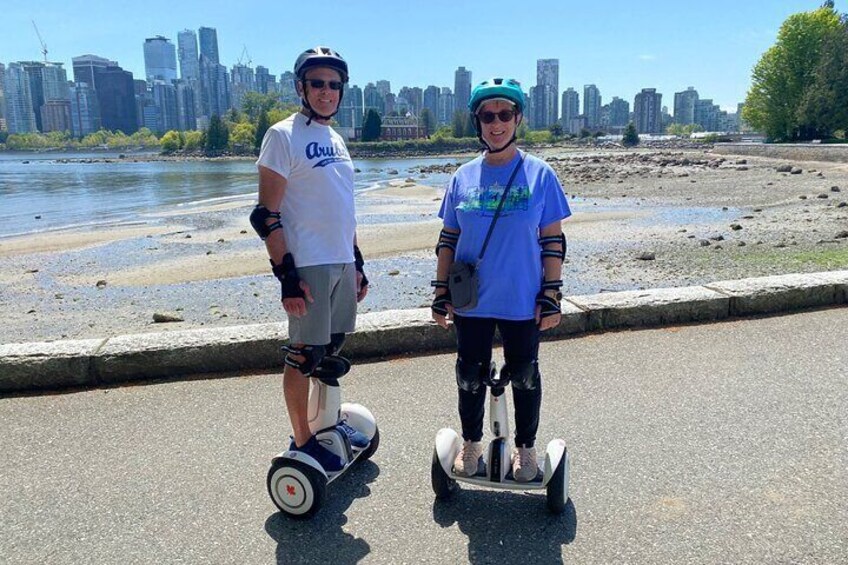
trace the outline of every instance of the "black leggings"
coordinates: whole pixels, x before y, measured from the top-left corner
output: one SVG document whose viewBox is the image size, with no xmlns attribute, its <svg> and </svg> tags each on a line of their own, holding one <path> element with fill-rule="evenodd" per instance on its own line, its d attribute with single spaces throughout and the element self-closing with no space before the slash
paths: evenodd
<svg viewBox="0 0 848 565">
<path fill-rule="evenodd" d="M 515 321 L 487 318 L 463 317 L 457 314 L 454 318 L 457 340 L 458 357 L 467 363 L 478 363 L 487 368 L 491 362 L 494 333 L 496 326 L 503 341 L 504 358 L 507 363 L 534 363 L 538 360 L 539 332 L 535 320 Z M 537 384 L 534 390 L 518 390 L 512 387 L 515 410 L 515 445 L 521 447 L 533 447 L 538 427 L 541 402 L 541 377 L 537 375 Z M 462 425 L 463 440 L 480 441 L 483 435 L 483 424 L 486 395 L 486 387 L 482 386 L 474 393 L 459 389 L 459 412 Z"/>
</svg>

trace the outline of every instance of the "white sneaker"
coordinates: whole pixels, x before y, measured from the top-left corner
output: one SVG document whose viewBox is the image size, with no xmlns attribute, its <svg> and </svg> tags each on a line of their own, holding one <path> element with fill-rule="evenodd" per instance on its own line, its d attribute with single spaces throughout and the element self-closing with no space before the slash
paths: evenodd
<svg viewBox="0 0 848 565">
<path fill-rule="evenodd" d="M 483 452 L 482 442 L 465 441 L 454 462 L 454 472 L 458 475 L 470 477 L 477 473 L 479 460 Z"/>
<path fill-rule="evenodd" d="M 518 482 L 530 482 L 537 476 L 538 470 L 535 447 L 530 448 L 522 447 L 518 447 L 513 450 L 512 457 L 512 469 L 514 479 Z"/>
</svg>

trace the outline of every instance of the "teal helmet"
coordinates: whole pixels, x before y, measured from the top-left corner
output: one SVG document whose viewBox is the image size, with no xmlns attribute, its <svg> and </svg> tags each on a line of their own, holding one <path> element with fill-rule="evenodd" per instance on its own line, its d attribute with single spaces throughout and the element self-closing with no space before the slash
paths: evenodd
<svg viewBox="0 0 848 565">
<path fill-rule="evenodd" d="M 498 99 L 503 99 L 515 104 L 519 112 L 523 114 L 526 104 L 525 97 L 519 82 L 513 79 L 505 78 L 493 78 L 482 82 L 473 89 L 468 105 L 469 110 L 474 114 L 482 103 L 487 100 Z"/>
</svg>

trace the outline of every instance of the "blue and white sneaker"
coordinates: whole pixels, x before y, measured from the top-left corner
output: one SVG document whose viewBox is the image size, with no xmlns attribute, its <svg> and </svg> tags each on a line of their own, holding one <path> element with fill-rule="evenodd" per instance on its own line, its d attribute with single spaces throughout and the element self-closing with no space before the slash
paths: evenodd
<svg viewBox="0 0 848 565">
<path fill-rule="evenodd" d="M 335 426 L 339 431 L 348 437 L 352 447 L 360 449 L 365 448 L 369 445 L 370 441 L 366 435 L 354 429 L 354 428 L 347 424 L 345 420 L 343 420 Z"/>
<path fill-rule="evenodd" d="M 342 459 L 322 446 L 314 435 L 303 446 L 297 447 L 293 439 L 290 445 L 289 450 L 302 452 L 314 458 L 322 467 L 327 472 L 336 472 L 341 471 L 344 467 L 344 463 Z"/>
</svg>

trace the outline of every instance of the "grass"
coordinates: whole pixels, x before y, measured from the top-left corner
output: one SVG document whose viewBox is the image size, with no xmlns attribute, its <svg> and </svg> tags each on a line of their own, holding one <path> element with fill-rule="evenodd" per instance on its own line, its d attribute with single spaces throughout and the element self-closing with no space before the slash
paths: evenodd
<svg viewBox="0 0 848 565">
<path fill-rule="evenodd" d="M 746 262 L 757 265 L 781 266 L 790 270 L 803 267 L 815 267 L 822 270 L 848 269 L 848 247 L 829 248 L 824 246 L 838 244 L 824 244 L 820 250 L 803 250 L 795 251 L 790 248 L 771 249 L 766 251 L 758 251 L 736 255 L 735 259 L 740 262 Z"/>
</svg>

